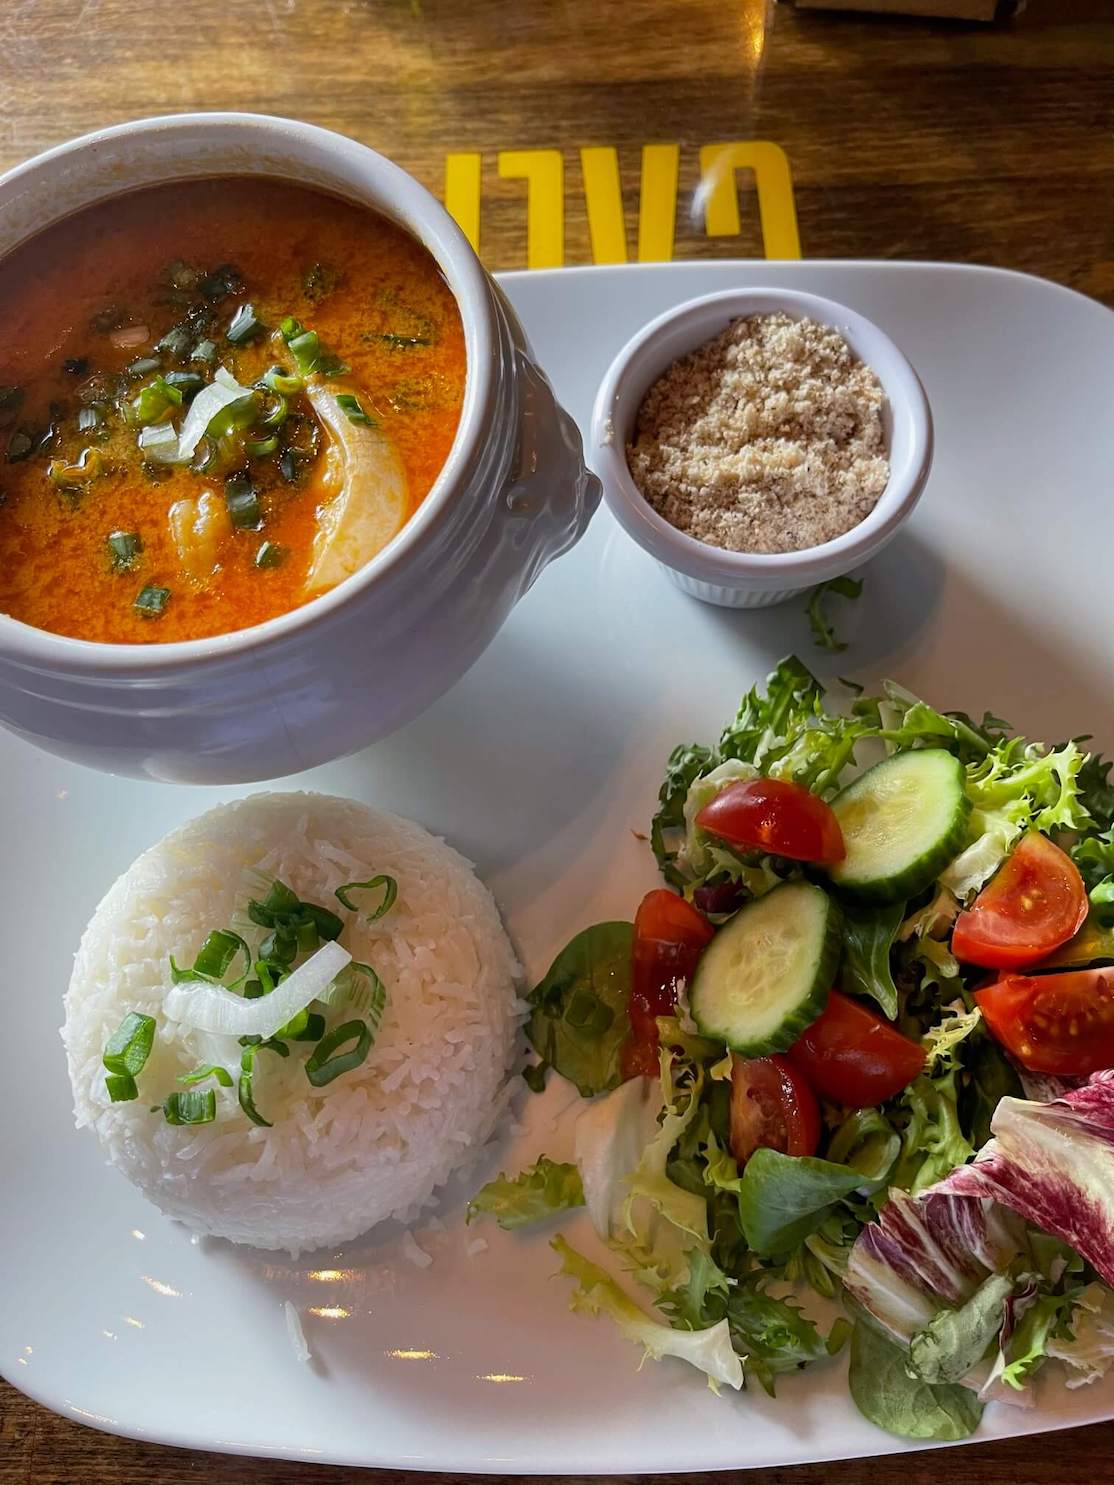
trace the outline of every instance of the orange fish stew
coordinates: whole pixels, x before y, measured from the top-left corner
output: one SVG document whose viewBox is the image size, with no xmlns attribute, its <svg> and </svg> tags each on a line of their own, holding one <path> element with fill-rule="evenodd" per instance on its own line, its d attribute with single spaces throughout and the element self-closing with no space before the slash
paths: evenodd
<svg viewBox="0 0 1114 1485">
<path fill-rule="evenodd" d="M 243 628 L 292 610 L 352 574 L 390 539 L 424 500 L 448 455 L 459 421 L 466 371 L 462 324 L 455 300 L 429 253 L 401 229 L 369 210 L 291 182 L 232 177 L 158 185 L 94 205 L 50 227 L 0 263 L 0 611 L 41 629 L 92 641 L 143 643 L 197 639 Z"/>
</svg>

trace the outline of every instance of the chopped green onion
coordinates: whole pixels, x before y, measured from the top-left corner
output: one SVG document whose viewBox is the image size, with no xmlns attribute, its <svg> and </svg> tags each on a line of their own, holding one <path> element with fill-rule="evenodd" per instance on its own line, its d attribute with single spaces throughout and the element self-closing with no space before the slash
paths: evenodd
<svg viewBox="0 0 1114 1485">
<path fill-rule="evenodd" d="M 261 544 L 254 558 L 254 566 L 260 569 L 271 569 L 279 567 L 286 559 L 288 554 L 286 548 L 268 540 Z"/>
<path fill-rule="evenodd" d="M 83 407 L 77 412 L 76 425 L 78 431 L 87 433 L 96 430 L 104 424 L 104 414 L 98 406 L 92 404 Z"/>
<path fill-rule="evenodd" d="M 276 928 L 264 938 L 259 947 L 260 956 L 265 961 L 273 961 L 285 966 L 292 964 L 296 956 L 298 947 L 295 935 L 284 928 Z"/>
<path fill-rule="evenodd" d="M 102 1056 L 103 1065 L 110 1074 L 135 1077 L 141 1072 L 151 1053 L 156 1027 L 155 1018 L 143 1014 L 132 1012 L 127 1015 L 105 1045 Z"/>
<path fill-rule="evenodd" d="M 268 1128 L 272 1127 L 272 1123 L 260 1114 L 255 1104 L 252 1083 L 255 1057 L 260 1045 L 256 1044 L 244 1048 L 241 1057 L 241 1069 L 237 1090 L 240 1107 L 252 1122 L 258 1126 Z"/>
<path fill-rule="evenodd" d="M 274 928 L 278 921 L 297 913 L 302 905 L 296 894 L 284 883 L 277 878 L 272 881 L 265 898 L 261 900 L 249 900 L 248 917 L 259 926 Z"/>
<path fill-rule="evenodd" d="M 290 964 L 279 959 L 262 957 L 256 961 L 255 970 L 261 984 L 262 993 L 268 994 L 290 974 Z"/>
<path fill-rule="evenodd" d="M 7 449 L 7 459 L 9 463 L 21 462 L 30 456 L 35 446 L 35 441 L 31 434 L 25 429 L 21 428 L 15 431 L 9 441 Z"/>
<path fill-rule="evenodd" d="M 295 1033 L 287 1033 L 291 1039 L 306 1042 L 317 1042 L 324 1036 L 326 1028 L 325 1018 L 318 1013 L 306 1011 L 302 1013 L 306 1018 L 302 1031 Z"/>
<path fill-rule="evenodd" d="M 250 441 L 245 444 L 246 451 L 249 456 L 255 458 L 266 457 L 277 450 L 279 435 L 275 433 L 265 439 L 257 441 Z"/>
<path fill-rule="evenodd" d="M 316 924 L 311 916 L 296 925 L 296 940 L 298 953 L 313 953 L 319 946 L 320 940 Z"/>
<path fill-rule="evenodd" d="M 113 1103 L 132 1101 L 138 1098 L 138 1088 L 135 1080 L 130 1074 L 110 1074 L 105 1077 L 106 1088 Z"/>
<path fill-rule="evenodd" d="M 377 1033 L 386 1002 L 386 988 L 376 971 L 369 965 L 352 960 L 320 998 L 325 1004 L 348 1006 L 366 1016 L 371 1023 L 373 1035 Z"/>
<path fill-rule="evenodd" d="M 367 921 L 373 922 L 384 916 L 394 904 L 398 895 L 398 884 L 395 878 L 386 874 L 380 874 L 366 881 L 348 883 L 335 890 L 335 895 L 348 910 L 355 912 L 359 910 L 351 898 L 351 892 L 358 891 L 383 889 L 383 897 L 377 909 L 367 917 Z"/>
<path fill-rule="evenodd" d="M 143 544 L 139 533 L 117 531 L 110 533 L 106 540 L 112 569 L 118 572 L 126 571 L 136 567 L 138 556 L 143 552 Z"/>
<path fill-rule="evenodd" d="M 154 348 L 156 352 L 164 351 L 175 359 L 183 359 L 189 349 L 192 337 L 190 332 L 183 324 L 172 328 L 157 342 Z"/>
<path fill-rule="evenodd" d="M 226 332 L 226 339 L 232 344 L 238 346 L 247 344 L 266 328 L 256 314 L 253 305 L 247 302 L 237 310 Z"/>
<path fill-rule="evenodd" d="M 279 396 L 287 397 L 299 394 L 304 390 L 304 381 L 302 377 L 285 373 L 281 366 L 275 365 L 268 369 L 261 380 L 264 387 Z"/>
<path fill-rule="evenodd" d="M 205 384 L 205 380 L 199 373 L 181 370 L 173 370 L 165 374 L 165 383 L 181 393 L 183 398 L 190 397 L 202 388 Z"/>
<path fill-rule="evenodd" d="M 216 342 L 209 339 L 203 339 L 196 344 L 190 357 L 192 361 L 208 364 L 216 360 L 218 348 Z"/>
<path fill-rule="evenodd" d="M 171 982 L 175 985 L 198 978 L 192 968 L 183 968 L 177 964 L 173 954 L 168 956 L 170 968 Z"/>
<path fill-rule="evenodd" d="M 227 404 L 215 414 L 206 427 L 206 432 L 210 438 L 219 440 L 229 436 L 232 432 L 249 428 L 257 419 L 259 408 L 259 394 L 250 392 L 243 397 Z"/>
<path fill-rule="evenodd" d="M 303 375 L 309 375 L 314 371 L 321 354 L 320 340 L 315 331 L 306 331 L 294 337 L 288 344 L 299 371 Z"/>
<path fill-rule="evenodd" d="M 322 1087 L 358 1067 L 365 1061 L 373 1043 L 373 1036 L 367 1025 L 362 1020 L 352 1020 L 341 1025 L 321 1039 L 305 1063 L 306 1076 L 313 1086 Z M 348 1052 L 339 1052 L 341 1047 L 354 1042 L 354 1046 Z"/>
<path fill-rule="evenodd" d="M 199 1067 L 189 1073 L 179 1076 L 177 1081 L 187 1085 L 193 1085 L 204 1081 L 210 1077 L 215 1077 L 220 1086 L 228 1088 L 233 1087 L 233 1079 L 225 1067 L 217 1064 L 212 1064 Z"/>
<path fill-rule="evenodd" d="M 144 356 L 131 363 L 126 369 L 128 375 L 137 378 L 158 370 L 161 364 L 161 359 L 157 356 Z"/>
<path fill-rule="evenodd" d="M 275 406 L 264 415 L 261 421 L 264 427 L 278 430 L 286 420 L 289 406 L 287 398 L 281 394 L 275 393 Z"/>
<path fill-rule="evenodd" d="M 344 925 L 343 921 L 333 911 L 316 904 L 306 903 L 302 905 L 312 918 L 318 934 L 323 941 L 328 942 L 335 941 L 343 931 Z"/>
<path fill-rule="evenodd" d="M 171 594 L 171 589 L 151 584 L 147 584 L 142 588 L 133 603 L 133 607 L 143 618 L 153 618 L 161 616 L 170 600 Z"/>
<path fill-rule="evenodd" d="M 183 395 L 179 388 L 171 384 L 160 374 L 141 389 L 130 405 L 129 420 L 143 426 L 162 423 L 171 413 L 182 405 Z"/>
<path fill-rule="evenodd" d="M 387 332 L 389 333 L 369 333 L 365 338 L 372 341 L 378 341 L 392 349 L 405 349 L 427 347 L 432 344 L 431 339 L 420 336 L 412 336 Z"/>
<path fill-rule="evenodd" d="M 241 292 L 244 286 L 243 281 L 237 269 L 231 264 L 226 263 L 219 266 L 201 280 L 198 286 L 202 295 L 209 300 L 217 300 Z"/>
<path fill-rule="evenodd" d="M 213 1089 L 199 1090 L 192 1089 L 187 1091 L 171 1093 L 163 1104 L 163 1111 L 166 1122 L 172 1125 L 199 1125 L 214 1121 L 216 1116 L 216 1095 Z"/>
<path fill-rule="evenodd" d="M 315 373 L 326 376 L 344 374 L 349 368 L 343 361 L 323 347 L 316 332 L 305 328 L 301 323 L 292 317 L 286 317 L 281 324 L 281 333 L 295 361 L 298 371 L 304 376 Z"/>
<path fill-rule="evenodd" d="M 351 423 L 372 427 L 378 427 L 378 422 L 363 410 L 356 396 L 342 393 L 337 395 L 336 400 L 338 405 Z"/>
<path fill-rule="evenodd" d="M 339 276 L 334 268 L 318 261 L 313 263 L 303 274 L 302 283 L 303 291 L 308 299 L 315 303 L 327 295 L 333 292 L 337 285 Z"/>
<path fill-rule="evenodd" d="M 252 968 L 252 954 L 249 946 L 241 936 L 230 930 L 215 930 L 208 935 L 195 960 L 193 968 L 195 974 L 214 981 L 222 981 L 237 953 L 242 952 L 245 957 L 245 969 L 229 988 L 234 988 L 244 980 Z"/>
<path fill-rule="evenodd" d="M 104 474 L 104 461 L 100 451 L 91 447 L 86 447 L 74 464 L 68 464 L 62 459 L 55 459 L 50 462 L 47 472 L 52 483 L 58 488 L 69 489 L 84 487 Z"/>
<path fill-rule="evenodd" d="M 90 318 L 89 325 L 90 329 L 98 333 L 107 333 L 121 328 L 124 324 L 128 317 L 127 311 L 115 305 L 110 305 L 95 314 Z"/>
<path fill-rule="evenodd" d="M 288 1058 L 290 1054 L 288 1048 L 282 1041 L 272 1038 L 265 1040 L 256 1034 L 248 1036 L 243 1036 L 238 1039 L 240 1046 L 272 1051 L 284 1058 Z"/>
<path fill-rule="evenodd" d="M 289 483 L 295 482 L 299 476 L 295 452 L 289 448 L 284 450 L 279 460 L 279 469 L 284 479 Z"/>
<path fill-rule="evenodd" d="M 190 465 L 191 473 L 204 473 L 216 462 L 218 451 L 214 442 L 204 435 L 199 441 L 193 461 Z"/>
<path fill-rule="evenodd" d="M 262 523 L 262 511 L 258 495 L 248 475 L 240 472 L 228 477 L 225 481 L 224 490 L 227 509 L 232 525 L 240 529 L 258 529 Z"/>
<path fill-rule="evenodd" d="M 311 1012 L 306 1007 L 275 1033 L 275 1038 L 300 1041 L 319 1041 L 325 1032 L 325 1018 L 319 1014 Z"/>
</svg>

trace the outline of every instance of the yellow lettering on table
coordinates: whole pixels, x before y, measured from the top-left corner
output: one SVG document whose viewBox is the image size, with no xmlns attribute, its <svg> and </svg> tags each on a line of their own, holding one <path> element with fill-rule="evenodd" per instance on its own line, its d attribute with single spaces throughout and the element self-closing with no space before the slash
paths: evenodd
<svg viewBox="0 0 1114 1485">
<path fill-rule="evenodd" d="M 673 257 L 680 151 L 679 144 L 646 144 L 642 151 L 637 257 L 639 261 L 670 261 Z"/>
<path fill-rule="evenodd" d="M 580 153 L 585 200 L 592 256 L 595 264 L 619 264 L 627 262 L 627 247 L 617 149 L 613 147 L 583 147 Z"/>
<path fill-rule="evenodd" d="M 525 179 L 527 183 L 527 267 L 531 269 L 562 266 L 564 259 L 564 171 L 562 153 L 555 149 L 498 152 L 498 173 L 502 179 Z"/>
<path fill-rule="evenodd" d="M 444 200 L 446 209 L 461 229 L 475 251 L 479 252 L 481 197 L 481 156 L 479 152 L 450 153 L 446 156 Z"/>
<path fill-rule="evenodd" d="M 771 141 L 739 141 L 704 145 L 700 151 L 701 179 L 697 198 L 704 206 L 705 230 L 709 236 L 737 235 L 741 230 L 736 189 L 735 172 L 740 169 L 753 169 L 756 178 L 758 201 L 765 253 L 768 258 L 795 259 L 801 257 L 791 174 L 788 159 L 781 147 Z"/>
</svg>

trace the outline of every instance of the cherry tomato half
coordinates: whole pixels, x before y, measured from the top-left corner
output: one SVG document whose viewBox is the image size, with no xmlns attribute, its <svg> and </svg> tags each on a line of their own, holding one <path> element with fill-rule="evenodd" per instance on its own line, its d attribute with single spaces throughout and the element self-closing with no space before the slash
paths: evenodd
<svg viewBox="0 0 1114 1485">
<path fill-rule="evenodd" d="M 1035 976 L 1003 975 L 973 996 L 992 1034 L 1022 1065 L 1032 1071 L 1067 1076 L 1082 1076 L 1114 1066 L 1114 967 Z"/>
<path fill-rule="evenodd" d="M 759 1147 L 771 1148 L 792 1156 L 812 1156 L 818 1147 L 821 1129 L 820 1111 L 816 1096 L 805 1080 L 782 1055 L 747 1060 L 732 1054 L 732 1066 L 729 1138 L 731 1153 L 741 1167 Z"/>
<path fill-rule="evenodd" d="M 958 916 L 952 935 L 952 952 L 962 961 L 992 968 L 1017 968 L 1032 965 L 1072 938 L 1087 917 L 1087 895 L 1080 873 L 1066 853 L 1039 832 L 1027 832 L 969 909 Z"/>
<path fill-rule="evenodd" d="M 895 1096 L 924 1070 L 924 1053 L 920 1045 L 899 1034 L 883 1019 L 864 1006 L 833 989 L 824 1013 L 808 1028 L 787 1054 L 791 1063 L 821 1096 L 851 1108 L 870 1107 Z"/>
<path fill-rule="evenodd" d="M 690 983 L 700 954 L 716 931 L 706 918 L 682 897 L 666 889 L 656 889 L 647 894 L 636 912 L 630 1002 L 631 1037 L 622 1052 L 622 1073 L 627 1078 L 639 1075 L 657 1076 L 658 1069 L 658 1044 L 657 1017 L 670 1014 L 676 1003 L 679 982 Z"/>
<path fill-rule="evenodd" d="M 697 826 L 737 846 L 764 851 L 792 859 L 827 864 L 838 862 L 846 856 L 842 833 L 834 812 L 824 801 L 799 784 L 769 777 L 730 783 L 696 815 Z"/>
</svg>

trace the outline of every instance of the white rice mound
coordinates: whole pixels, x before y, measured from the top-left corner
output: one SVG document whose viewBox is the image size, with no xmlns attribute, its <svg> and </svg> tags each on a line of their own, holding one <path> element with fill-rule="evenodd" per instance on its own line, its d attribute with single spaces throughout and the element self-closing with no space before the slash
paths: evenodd
<svg viewBox="0 0 1114 1485">
<path fill-rule="evenodd" d="M 262 794 L 212 809 L 147 850 L 106 894 L 83 935 L 65 1002 L 64 1040 L 78 1127 L 93 1127 L 107 1157 L 159 1207 L 197 1232 L 293 1253 L 345 1243 L 390 1216 L 412 1221 L 422 1203 L 488 1140 L 506 1107 L 521 1015 L 515 957 L 491 895 L 461 855 L 414 823 L 348 799 L 308 793 Z M 217 1088 L 217 1120 L 204 1126 L 173 1126 L 151 1108 L 183 1085 L 175 1079 L 203 1064 L 219 1062 L 238 1075 L 240 1048 L 235 1038 L 215 1037 L 167 1020 L 162 1012 L 170 956 L 190 965 L 210 929 L 243 926 L 247 900 L 262 893 L 252 868 L 286 882 L 303 899 L 331 907 L 346 921 L 340 941 L 356 960 L 372 964 L 387 988 L 386 1008 L 374 1046 L 362 1066 L 316 1089 L 303 1073 L 310 1046 L 293 1042 L 290 1058 L 259 1054 L 252 1079 L 256 1106 L 274 1127 L 257 1127 L 243 1114 L 233 1089 Z M 155 1046 L 139 1078 L 138 1100 L 110 1103 L 101 1056 L 107 1040 L 131 1010 L 157 1018 Z M 396 877 L 399 895 L 393 908 L 374 924 L 340 906 L 334 888 L 383 873 Z M 337 1007 L 328 1013 L 330 1027 L 358 1013 Z"/>
</svg>

